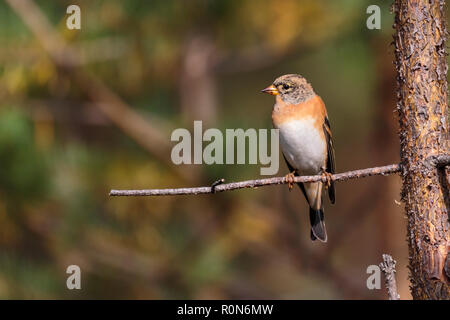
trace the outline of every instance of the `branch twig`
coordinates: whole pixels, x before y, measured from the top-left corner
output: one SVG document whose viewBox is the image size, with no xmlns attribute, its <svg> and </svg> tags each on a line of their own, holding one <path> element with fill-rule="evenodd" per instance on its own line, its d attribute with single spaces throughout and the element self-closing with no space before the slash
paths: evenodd
<svg viewBox="0 0 450 320">
<path fill-rule="evenodd" d="M 271 178 L 261 179 L 243 181 L 217 185 L 213 187 L 209 186 L 188 188 L 151 189 L 137 190 L 111 190 L 109 196 L 153 196 L 176 195 L 187 195 L 208 194 L 247 188 L 255 188 L 263 186 L 282 184 L 288 183 L 285 177 L 275 177 Z M 343 181 L 351 179 L 360 178 L 377 175 L 387 175 L 399 172 L 401 167 L 398 163 L 390 165 L 346 172 L 332 175 L 331 178 L 334 181 Z M 294 178 L 294 182 L 315 182 L 319 181 L 326 182 L 326 177 L 319 175 L 313 176 L 300 176 Z"/>
<path fill-rule="evenodd" d="M 385 282 L 388 293 L 389 300 L 399 300 L 400 296 L 397 292 L 397 288 L 395 276 L 396 270 L 395 271 L 396 262 L 391 256 L 387 254 L 383 254 L 382 256 L 383 258 L 383 262 L 379 265 L 381 269 L 385 276 Z"/>
<path fill-rule="evenodd" d="M 428 158 L 428 162 L 433 166 L 435 166 L 439 168 L 441 168 L 449 165 L 450 161 L 450 154 L 446 153 L 444 154 L 442 154 L 431 156 Z"/>
<path fill-rule="evenodd" d="M 109 196 L 155 196 L 178 195 L 189 195 L 208 194 L 246 188 L 255 188 L 265 186 L 283 184 L 289 183 L 285 177 L 275 177 L 271 178 L 250 180 L 222 184 L 224 179 L 217 180 L 212 186 L 181 188 L 153 189 L 131 190 L 111 190 Z M 401 172 L 401 164 L 392 164 L 384 166 L 357 170 L 331 175 L 331 181 L 342 181 L 378 175 L 388 175 Z M 426 165 L 431 165 L 437 167 L 443 167 L 449 165 L 450 159 L 449 154 L 440 154 L 442 155 L 433 156 L 423 162 Z M 300 176 L 294 177 L 294 182 L 298 183 L 319 182 L 317 181 L 327 182 L 327 177 L 320 175 L 313 176 Z"/>
</svg>

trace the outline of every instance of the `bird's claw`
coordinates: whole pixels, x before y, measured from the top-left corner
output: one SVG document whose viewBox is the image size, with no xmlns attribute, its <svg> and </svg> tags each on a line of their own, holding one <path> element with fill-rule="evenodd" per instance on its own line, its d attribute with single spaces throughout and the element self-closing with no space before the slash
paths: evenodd
<svg viewBox="0 0 450 320">
<path fill-rule="evenodd" d="M 333 181 L 331 173 L 326 171 L 323 167 L 322 169 L 322 180 L 326 179 L 325 184 L 325 189 L 327 189 L 331 186 L 331 182 Z"/>
<path fill-rule="evenodd" d="M 294 172 L 291 172 L 285 176 L 285 179 L 288 183 L 288 187 L 290 192 L 293 189 L 295 181 L 294 180 L 295 177 Z"/>
<path fill-rule="evenodd" d="M 225 181 L 225 179 L 223 178 L 220 179 L 214 182 L 211 186 L 211 193 L 216 193 L 216 188 L 215 190 L 216 186 L 217 186 L 224 183 Z"/>
</svg>

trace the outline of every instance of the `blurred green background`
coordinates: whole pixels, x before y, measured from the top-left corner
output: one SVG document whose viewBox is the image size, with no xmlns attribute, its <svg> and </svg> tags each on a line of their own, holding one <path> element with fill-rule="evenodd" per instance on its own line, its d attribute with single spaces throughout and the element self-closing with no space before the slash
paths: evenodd
<svg viewBox="0 0 450 320">
<path fill-rule="evenodd" d="M 367 290 L 367 266 L 380 263 L 382 253 L 390 253 L 397 261 L 397 280 L 401 297 L 408 299 L 406 224 L 400 200 L 400 179 L 396 176 L 366 178 L 337 184 L 337 205 L 325 207 L 329 243 L 310 242 L 307 206 L 299 190 L 288 191 L 287 185 L 209 195 L 150 198 L 108 198 L 109 189 L 178 187 L 208 185 L 219 178 L 234 181 L 260 177 L 259 165 L 172 165 L 170 133 L 178 127 L 193 128 L 193 120 L 203 120 L 203 128 L 270 128 L 273 99 L 259 92 L 284 73 L 300 73 L 308 79 L 326 103 L 333 130 L 338 172 L 399 162 L 393 58 L 392 30 L 393 16 L 387 1 L 321 0 L 294 0 L 98 1 L 39 1 L 12 9 L 5 1 L 0 5 L 0 299 L 100 298 L 149 299 L 252 299 L 386 299 L 385 290 Z M 66 289 L 66 268 L 73 263 L 82 269 L 82 290 Z M 373 3 L 381 6 L 381 30 L 366 29 L 366 8 Z M 81 30 L 66 29 L 66 7 L 77 3 L 81 8 Z M 281 159 L 279 176 L 288 173 Z"/>
</svg>

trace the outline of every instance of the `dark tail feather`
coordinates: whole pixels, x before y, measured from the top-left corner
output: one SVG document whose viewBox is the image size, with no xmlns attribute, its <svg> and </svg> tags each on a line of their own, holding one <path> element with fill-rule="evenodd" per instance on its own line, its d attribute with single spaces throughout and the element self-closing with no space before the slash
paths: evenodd
<svg viewBox="0 0 450 320">
<path fill-rule="evenodd" d="M 310 208 L 310 212 L 311 234 L 311 240 L 315 240 L 317 239 L 323 242 L 327 242 L 327 236 L 324 219 L 323 209 L 317 210 Z"/>
</svg>

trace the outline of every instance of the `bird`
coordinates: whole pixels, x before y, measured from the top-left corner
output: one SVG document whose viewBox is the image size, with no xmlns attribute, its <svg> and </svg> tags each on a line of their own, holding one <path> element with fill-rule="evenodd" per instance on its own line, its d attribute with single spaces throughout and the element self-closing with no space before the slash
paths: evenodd
<svg viewBox="0 0 450 320">
<path fill-rule="evenodd" d="M 309 206 L 309 215 L 311 227 L 310 237 L 312 241 L 317 240 L 327 243 L 327 235 L 325 223 L 322 196 L 322 191 L 327 188 L 331 204 L 335 204 L 335 187 L 331 175 L 335 173 L 335 158 L 330 124 L 325 105 L 320 96 L 316 94 L 312 86 L 303 76 L 296 74 L 287 74 L 277 78 L 271 85 L 261 91 L 276 97 L 272 113 L 272 120 L 274 128 L 279 129 L 280 147 L 290 172 L 286 177 L 290 191 L 293 187 L 293 180 L 295 176 L 321 174 L 325 179 L 325 189 L 322 181 L 310 183 L 297 183 L 306 199 Z"/>
</svg>

